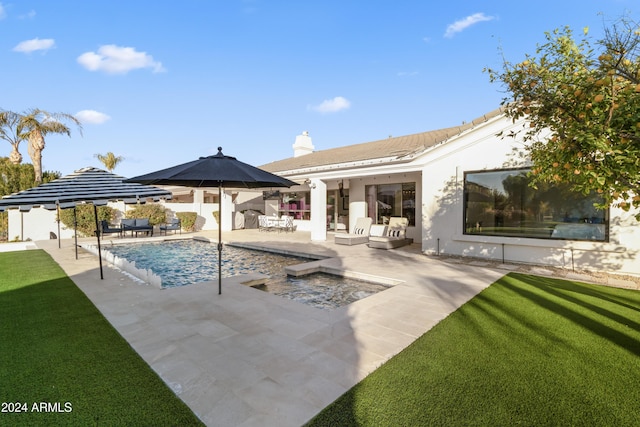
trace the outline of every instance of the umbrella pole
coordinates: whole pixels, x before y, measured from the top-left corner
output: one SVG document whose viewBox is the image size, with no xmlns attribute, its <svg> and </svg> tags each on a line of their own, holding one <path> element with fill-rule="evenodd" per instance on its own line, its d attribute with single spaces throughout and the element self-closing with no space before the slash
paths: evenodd
<svg viewBox="0 0 640 427">
<path fill-rule="evenodd" d="M 94 215 L 96 228 L 95 233 L 97 238 L 98 248 L 98 253 L 100 269 L 100 275 L 101 281 L 103 278 L 103 270 L 101 254 L 100 233 L 98 218 L 97 208 L 95 204 L 93 205 L 94 209 Z"/>
<path fill-rule="evenodd" d="M 78 258 L 78 251 L 77 232 L 77 211 L 75 205 L 74 207 L 74 232 L 75 249 L 75 253 L 76 261 Z"/>
<path fill-rule="evenodd" d="M 221 237 L 222 219 L 222 185 L 223 184 L 219 183 L 219 212 L 218 235 L 218 247 L 217 245 L 218 253 L 218 269 L 219 273 L 218 276 L 219 292 L 219 296 L 221 293 L 222 259 L 222 241 Z"/>
<path fill-rule="evenodd" d="M 59 249 L 61 248 L 61 244 L 60 227 L 60 209 L 58 204 L 57 209 L 57 217 L 58 239 L 58 243 Z"/>
</svg>

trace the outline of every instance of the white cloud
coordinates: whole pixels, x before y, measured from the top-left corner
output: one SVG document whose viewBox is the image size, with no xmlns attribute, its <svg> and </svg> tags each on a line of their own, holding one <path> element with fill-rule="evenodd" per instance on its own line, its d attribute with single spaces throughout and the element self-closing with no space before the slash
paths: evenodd
<svg viewBox="0 0 640 427">
<path fill-rule="evenodd" d="M 6 12 L 5 8 L 1 2 L 0 4 L 0 20 L 6 18 Z"/>
<path fill-rule="evenodd" d="M 325 100 L 318 105 L 314 106 L 309 106 L 308 109 L 316 111 L 322 113 L 332 113 L 336 112 L 350 108 L 350 101 L 343 97 L 338 96 L 331 99 Z"/>
<path fill-rule="evenodd" d="M 77 62 L 90 71 L 103 71 L 110 74 L 125 74 L 134 69 L 151 68 L 154 73 L 166 71 L 160 62 L 154 61 L 153 57 L 144 52 L 137 52 L 133 47 L 122 47 L 114 45 L 105 45 L 98 48 L 98 53 L 92 52 L 87 52 L 81 55 L 77 58 Z"/>
<path fill-rule="evenodd" d="M 54 47 L 55 43 L 54 39 L 42 39 L 37 38 L 21 42 L 13 48 L 13 51 L 27 53 L 29 53 L 40 50 L 45 51 L 50 49 Z"/>
<path fill-rule="evenodd" d="M 453 37 L 457 33 L 461 32 L 471 26 L 477 23 L 485 21 L 490 21 L 496 18 L 492 16 L 488 16 L 483 13 L 475 13 L 475 14 L 468 16 L 449 25 L 446 30 L 444 37 L 449 38 Z"/>
<path fill-rule="evenodd" d="M 397 73 L 398 77 L 410 77 L 418 75 L 420 73 L 417 71 L 408 71 L 410 72 L 404 71 L 402 71 Z"/>
<path fill-rule="evenodd" d="M 30 10 L 28 13 L 21 15 L 17 18 L 22 19 L 33 19 L 36 15 L 36 14 L 35 10 Z"/>
<path fill-rule="evenodd" d="M 81 123 L 86 124 L 101 124 L 111 119 L 111 117 L 106 114 L 93 110 L 82 110 L 75 114 L 75 116 Z"/>
</svg>

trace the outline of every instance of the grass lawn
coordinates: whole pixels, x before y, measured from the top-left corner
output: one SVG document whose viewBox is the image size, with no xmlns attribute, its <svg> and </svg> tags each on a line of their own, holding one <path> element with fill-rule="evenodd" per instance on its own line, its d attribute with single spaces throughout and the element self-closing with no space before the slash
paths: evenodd
<svg viewBox="0 0 640 427">
<path fill-rule="evenodd" d="M 640 418 L 640 292 L 512 273 L 495 283 L 448 317 L 337 400 L 309 422 L 309 426 L 416 426 L 437 425 L 512 426 L 516 425 L 591 426 L 637 426 Z"/>
<path fill-rule="evenodd" d="M 82 426 L 102 425 L 115 426 L 179 426 L 202 425 L 192 412 L 164 383 L 107 321 L 87 298 L 43 250 L 0 253 L 0 404 L 0 425 L 23 426 L 47 425 Z"/>
</svg>

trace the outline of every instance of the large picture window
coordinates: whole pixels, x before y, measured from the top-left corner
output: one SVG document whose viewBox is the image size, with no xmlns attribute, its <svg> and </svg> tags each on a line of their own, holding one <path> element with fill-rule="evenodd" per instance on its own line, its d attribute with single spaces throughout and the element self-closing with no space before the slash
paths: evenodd
<svg viewBox="0 0 640 427">
<path fill-rule="evenodd" d="M 465 234 L 526 237 L 552 239 L 608 241 L 608 210 L 598 210 L 593 204 L 603 202 L 603 198 L 595 193 L 587 196 L 573 191 L 566 185 L 539 185 L 537 190 L 530 186 L 529 169 L 465 172 L 464 189 L 464 218 Z"/>
<path fill-rule="evenodd" d="M 368 209 L 368 216 L 372 218 L 375 224 L 388 224 L 389 217 L 407 217 L 410 226 L 415 226 L 415 211 L 416 189 L 415 183 L 400 183 L 396 184 L 391 184 L 369 185 L 365 187 Z"/>
</svg>

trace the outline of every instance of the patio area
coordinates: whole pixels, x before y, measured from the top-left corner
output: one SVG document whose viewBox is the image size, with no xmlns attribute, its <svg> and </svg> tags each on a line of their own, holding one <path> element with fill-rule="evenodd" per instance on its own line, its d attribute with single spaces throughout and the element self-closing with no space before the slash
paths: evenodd
<svg viewBox="0 0 640 427">
<path fill-rule="evenodd" d="M 448 263 L 422 255 L 418 244 L 391 251 L 371 249 L 363 245 L 353 246 L 337 245 L 332 242 L 311 242 L 309 233 L 266 233 L 255 230 L 237 230 L 222 235 L 225 242 L 277 249 L 291 253 L 311 253 L 328 257 L 323 263 L 335 269 L 393 278 L 403 282 L 387 290 L 334 311 L 323 311 L 242 285 L 237 278 L 223 279 L 223 295 L 217 295 L 217 283 L 211 282 L 163 290 L 137 282 L 116 270 L 106 267 L 103 281 L 99 279 L 97 258 L 81 250 L 77 261 L 72 241 L 63 240 L 61 250 L 55 240 L 35 242 L 37 246 L 46 250 L 131 345 L 164 380 L 207 425 L 278 426 L 298 426 L 302 424 L 461 305 L 507 272 L 519 268 L 507 265 L 497 269 L 477 262 Z M 217 237 L 214 232 L 192 234 L 215 241 Z M 109 246 L 109 238 L 102 243 Z"/>
</svg>

